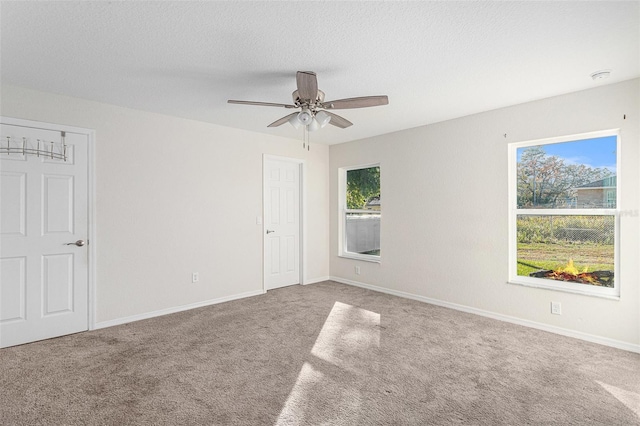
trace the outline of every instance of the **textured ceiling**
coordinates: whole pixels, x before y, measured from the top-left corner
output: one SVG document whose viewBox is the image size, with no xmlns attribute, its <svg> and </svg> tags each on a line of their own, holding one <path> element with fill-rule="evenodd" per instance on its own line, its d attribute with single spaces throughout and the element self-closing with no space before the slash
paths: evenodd
<svg viewBox="0 0 640 426">
<path fill-rule="evenodd" d="M 312 142 L 333 144 L 404 129 L 633 78 L 640 75 L 640 10 L 638 1 L 555 2 L 310 2 L 207 2 L 78 1 L 66 2 L 0 2 L 1 32 L 1 78 L 4 83 L 297 139 L 302 134 L 289 125 L 267 129 L 269 123 L 291 112 L 284 109 L 226 104 L 227 99 L 290 103 L 297 70 L 312 70 L 318 73 L 319 88 L 331 99 L 387 94 L 390 105 L 337 112 L 355 124 L 346 130 L 329 126 L 309 135 Z M 611 68 L 611 78 L 593 82 L 591 72 Z"/>
</svg>

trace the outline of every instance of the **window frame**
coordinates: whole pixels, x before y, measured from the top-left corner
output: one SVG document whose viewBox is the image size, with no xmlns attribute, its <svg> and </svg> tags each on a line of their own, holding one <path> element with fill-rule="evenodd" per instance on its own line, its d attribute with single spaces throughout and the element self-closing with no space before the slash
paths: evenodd
<svg viewBox="0 0 640 426">
<path fill-rule="evenodd" d="M 527 286 L 612 299 L 620 299 L 620 244 L 621 178 L 621 138 L 619 129 L 606 130 L 541 139 L 508 143 L 508 154 L 509 248 L 508 283 Z M 517 151 L 522 148 L 554 144 L 566 142 L 577 142 L 582 140 L 616 136 L 616 208 L 597 208 L 591 209 L 583 208 L 539 209 L 517 209 Z M 548 279 L 523 276 L 517 275 L 517 215 L 540 216 L 614 216 L 614 287 L 610 288 L 570 282 L 556 281 Z"/>
<path fill-rule="evenodd" d="M 381 263 L 381 255 L 362 254 L 358 253 L 348 252 L 347 249 L 346 219 L 348 213 L 359 213 L 376 214 L 380 215 L 380 220 L 382 223 L 382 204 L 379 210 L 347 209 L 347 203 L 346 199 L 347 191 L 347 173 L 348 171 L 378 167 L 380 168 L 380 183 L 382 187 L 382 167 L 380 162 L 374 163 L 343 167 L 339 167 L 338 172 L 338 218 L 339 216 L 338 225 L 339 240 L 338 256 L 340 257 L 377 263 Z M 380 235 L 380 244 L 382 247 L 382 238 Z"/>
</svg>

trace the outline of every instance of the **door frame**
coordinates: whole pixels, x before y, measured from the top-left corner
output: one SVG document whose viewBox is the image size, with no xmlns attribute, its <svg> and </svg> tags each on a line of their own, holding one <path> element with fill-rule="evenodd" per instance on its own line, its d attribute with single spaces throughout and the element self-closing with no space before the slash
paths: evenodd
<svg viewBox="0 0 640 426">
<path fill-rule="evenodd" d="M 94 330 L 96 322 L 97 301 L 96 294 L 96 287 L 97 281 L 96 270 L 97 237 L 96 230 L 96 203 L 95 190 L 96 186 L 95 165 L 95 130 L 71 126 L 4 116 L 0 116 L 0 122 L 3 124 L 27 127 L 45 130 L 61 131 L 83 135 L 87 137 L 87 222 L 88 225 L 87 234 L 88 245 L 87 250 L 88 273 L 87 275 L 88 295 L 87 305 L 88 311 L 88 330 Z"/>
<path fill-rule="evenodd" d="M 266 270 L 265 247 L 266 226 L 265 219 L 265 198 L 267 195 L 267 180 L 265 179 L 266 165 L 266 160 L 273 160 L 293 163 L 298 165 L 299 171 L 299 216 L 300 220 L 299 229 L 299 274 L 299 285 L 305 285 L 304 279 L 307 262 L 306 250 L 304 244 L 307 240 L 306 213 L 306 187 L 305 183 L 306 177 L 306 160 L 298 158 L 280 156 L 267 154 L 263 154 L 262 165 L 262 179 L 263 183 L 262 196 L 262 291 L 266 294 L 266 277 L 265 268 Z"/>
</svg>

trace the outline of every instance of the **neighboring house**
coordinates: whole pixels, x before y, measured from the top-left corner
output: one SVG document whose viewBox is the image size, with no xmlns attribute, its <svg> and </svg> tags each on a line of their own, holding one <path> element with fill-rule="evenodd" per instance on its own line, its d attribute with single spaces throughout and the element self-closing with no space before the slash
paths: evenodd
<svg viewBox="0 0 640 426">
<path fill-rule="evenodd" d="M 601 207 L 610 208 L 616 206 L 616 187 L 617 181 L 616 176 L 612 176 L 585 184 L 576 188 L 576 200 L 577 208 L 588 207 Z"/>
<path fill-rule="evenodd" d="M 369 210 L 373 210 L 380 211 L 381 202 L 381 198 L 379 194 L 378 196 L 373 196 L 367 201 L 365 205 L 365 209 Z"/>
</svg>

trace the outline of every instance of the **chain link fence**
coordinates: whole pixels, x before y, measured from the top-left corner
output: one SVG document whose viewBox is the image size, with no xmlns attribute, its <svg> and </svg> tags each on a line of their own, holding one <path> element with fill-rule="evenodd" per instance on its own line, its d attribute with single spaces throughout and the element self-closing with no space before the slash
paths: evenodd
<svg viewBox="0 0 640 426">
<path fill-rule="evenodd" d="M 562 241 L 566 242 L 589 243 L 604 245 L 614 244 L 615 234 L 615 217 L 611 215 L 586 215 L 582 216 L 566 215 L 534 216 L 526 215 L 517 215 L 517 231 L 519 243 L 552 243 Z"/>
</svg>

